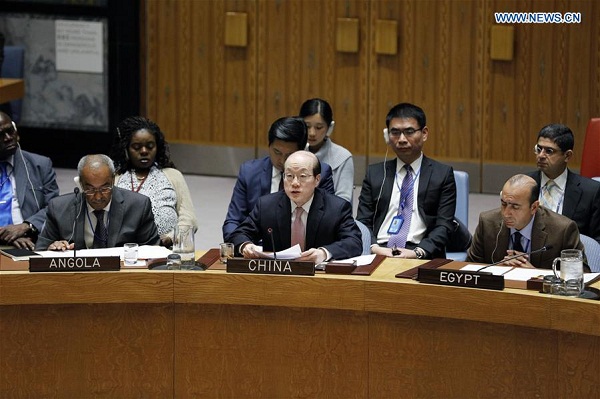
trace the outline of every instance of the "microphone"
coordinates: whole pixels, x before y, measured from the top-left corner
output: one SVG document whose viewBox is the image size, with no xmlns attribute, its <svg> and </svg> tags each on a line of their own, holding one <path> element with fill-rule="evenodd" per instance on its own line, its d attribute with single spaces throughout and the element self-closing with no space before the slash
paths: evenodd
<svg viewBox="0 0 600 399">
<path fill-rule="evenodd" d="M 276 250 L 275 248 L 273 234 L 273 229 L 269 227 L 267 231 L 268 231 L 270 238 L 273 250 L 274 261 L 275 260 L 277 260 Z"/>
<path fill-rule="evenodd" d="M 543 247 L 531 252 L 518 254 L 519 255 L 514 255 L 496 262 L 492 263 L 481 268 L 475 271 L 479 272 L 489 267 L 497 265 L 506 261 L 514 259 L 525 255 L 529 256 L 529 255 L 549 250 L 553 248 L 553 245 L 546 245 L 548 246 L 543 246 Z"/>
<path fill-rule="evenodd" d="M 82 206 L 80 206 L 79 202 L 79 195 L 80 191 L 79 187 L 75 187 L 74 190 L 76 206 L 78 207 L 78 212 L 75 218 L 73 223 L 72 234 L 71 238 L 72 238 L 74 246 L 73 247 L 74 254 L 73 256 L 75 259 L 76 255 L 76 222 L 81 213 L 81 210 Z"/>
</svg>

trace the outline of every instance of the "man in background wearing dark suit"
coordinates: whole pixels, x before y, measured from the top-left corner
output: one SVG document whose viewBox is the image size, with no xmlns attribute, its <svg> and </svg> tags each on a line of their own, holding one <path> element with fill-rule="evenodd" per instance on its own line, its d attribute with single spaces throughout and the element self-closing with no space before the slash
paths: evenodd
<svg viewBox="0 0 600 399">
<path fill-rule="evenodd" d="M 394 152 L 397 158 L 386 162 L 370 165 L 367 170 L 360 193 L 357 218 L 371 230 L 371 251 L 376 254 L 406 258 L 430 259 L 444 256 L 449 233 L 455 229 L 453 221 L 456 204 L 456 188 L 453 171 L 451 167 L 435 161 L 423 155 L 422 148 L 428 137 L 425 112 L 414 104 L 402 103 L 395 106 L 387 113 L 384 139 Z"/>
<path fill-rule="evenodd" d="M 0 243 L 12 245 L 18 248 L 34 249 L 36 239 L 46 220 L 47 205 L 51 199 L 59 195 L 55 172 L 52 166 L 52 162 L 49 158 L 22 150 L 19 144 L 19 134 L 16 125 L 7 114 L 0 112 Z"/>
<path fill-rule="evenodd" d="M 285 160 L 294 152 L 305 149 L 308 137 L 307 126 L 302 118 L 285 117 L 277 120 L 271 125 L 268 135 L 269 151 L 269 156 L 259 159 L 247 161 L 240 168 L 227 213 L 222 229 L 224 242 L 231 242 L 232 233 L 244 220 L 252 210 L 260 197 L 267 194 L 279 191 L 283 188 L 282 181 L 282 173 Z M 331 167 L 323 162 L 320 186 L 323 190 L 335 194 Z"/>
<path fill-rule="evenodd" d="M 342 259 L 357 256 L 362 253 L 361 233 L 352 216 L 352 206 L 348 201 L 326 192 L 319 188 L 320 172 L 320 162 L 314 154 L 306 151 L 297 151 L 286 159 L 284 173 L 284 190 L 260 198 L 249 216 L 233 233 L 233 241 L 237 252 L 248 258 L 255 258 L 261 256 L 256 244 L 262 241 L 265 251 L 279 251 L 299 244 L 302 251 L 301 256 L 298 260 L 320 263 L 332 259 Z"/>
<path fill-rule="evenodd" d="M 539 187 L 532 177 L 522 174 L 511 177 L 505 184 L 500 194 L 501 207 L 496 209 L 480 213 L 472 244 L 467 253 L 467 262 L 490 263 L 498 262 L 504 259 L 503 265 L 521 267 L 550 269 L 555 258 L 560 257 L 561 250 L 568 249 L 583 249 L 576 223 L 568 218 L 539 206 Z M 529 255 L 526 253 L 539 250 L 545 246 L 549 249 Z M 507 259 L 518 254 L 524 255 L 513 259 Z"/>
<path fill-rule="evenodd" d="M 572 131 L 567 126 L 559 124 L 551 124 L 542 128 L 538 134 L 537 143 L 534 148 L 537 160 L 538 171 L 527 174 L 534 178 L 540 189 L 539 201 L 541 205 L 553 211 L 563 215 L 573 220 L 577 223 L 580 233 L 591 237 L 600 243 L 600 183 L 572 172 L 567 168 L 567 164 L 573 156 L 574 138 Z"/>
<path fill-rule="evenodd" d="M 52 200 L 48 206 L 47 221 L 36 245 L 36 249 L 64 251 L 73 249 L 119 247 L 127 243 L 137 243 L 141 245 L 159 245 L 160 241 L 153 215 L 150 200 L 147 196 L 113 186 L 115 171 L 112 160 L 106 154 L 86 155 L 79 161 L 78 168 L 79 179 L 83 194 L 70 193 L 60 196 Z"/>
</svg>

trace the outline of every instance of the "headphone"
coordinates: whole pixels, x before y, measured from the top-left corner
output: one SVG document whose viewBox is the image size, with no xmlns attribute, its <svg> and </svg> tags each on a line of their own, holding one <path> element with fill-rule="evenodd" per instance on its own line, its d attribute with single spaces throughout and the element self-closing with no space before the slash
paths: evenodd
<svg viewBox="0 0 600 399">
<path fill-rule="evenodd" d="M 335 125 L 335 121 L 332 120 L 330 124 L 329 125 L 328 129 L 326 133 L 326 137 L 329 137 L 332 133 L 334 129 Z"/>
<path fill-rule="evenodd" d="M 383 137 L 386 144 L 388 144 L 390 143 L 389 134 L 388 128 L 384 128 L 383 131 Z"/>
</svg>

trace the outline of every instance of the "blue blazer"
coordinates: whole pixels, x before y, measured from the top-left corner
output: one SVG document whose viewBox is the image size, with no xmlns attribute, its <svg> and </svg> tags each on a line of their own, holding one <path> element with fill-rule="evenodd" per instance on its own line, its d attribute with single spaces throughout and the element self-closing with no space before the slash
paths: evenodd
<svg viewBox="0 0 600 399">
<path fill-rule="evenodd" d="M 411 249 L 418 246 L 428 252 L 428 258 L 445 258 L 446 254 L 445 250 L 450 232 L 454 230 L 455 226 L 453 222 L 456 204 L 456 186 L 452 167 L 423 156 L 420 174 L 417 198 L 418 202 L 418 212 L 427 227 L 423 240 L 419 243 L 407 243 L 406 248 Z M 377 163 L 368 167 L 359 198 L 357 219 L 366 225 L 371 232 L 371 240 L 372 244 L 376 243 L 377 234 L 388 211 L 396 172 L 397 158 L 383 163 Z"/>
<path fill-rule="evenodd" d="M 308 214 L 305 239 L 306 249 L 324 247 L 331 253 L 333 259 L 342 259 L 362 255 L 362 244 L 361 233 L 352 216 L 352 206 L 348 201 L 317 188 Z M 239 247 L 242 243 L 250 241 L 257 244 L 262 241 L 265 252 L 273 250 L 268 229 L 273 228 L 273 242 L 277 251 L 289 248 L 291 244 L 291 201 L 283 190 L 260 198 L 247 219 L 234 231 L 232 240 L 239 255 Z"/>
<path fill-rule="evenodd" d="M 270 194 L 272 175 L 272 164 L 270 158 L 267 156 L 263 158 L 251 160 L 246 162 L 241 165 L 228 209 L 225 221 L 222 227 L 224 242 L 231 242 L 232 233 L 245 219 L 249 215 L 261 196 Z M 333 194 L 335 193 L 331 167 L 325 163 L 321 163 L 321 176 L 319 187 L 325 191 Z"/>
<path fill-rule="evenodd" d="M 52 166 L 52 162 L 49 158 L 22 150 L 18 148 L 13 157 L 13 173 L 16 185 L 16 195 L 19 202 L 20 209 L 24 220 L 30 222 L 41 232 L 44 226 L 46 219 L 47 206 L 51 199 L 59 195 L 59 189 L 56 180 L 56 175 Z"/>
<path fill-rule="evenodd" d="M 112 197 L 109 214 L 107 247 L 119 247 L 128 242 L 137 243 L 141 245 L 159 245 L 160 241 L 153 215 L 150 200 L 147 196 L 113 186 Z M 86 248 L 84 233 L 84 225 L 87 221 L 85 198 L 83 194 L 78 194 L 78 199 L 73 192 L 55 198 L 48 205 L 47 222 L 36 243 L 36 250 L 47 250 L 50 244 L 58 240 L 65 240 L 72 242 L 74 225 L 76 232 L 76 249 Z"/>
</svg>

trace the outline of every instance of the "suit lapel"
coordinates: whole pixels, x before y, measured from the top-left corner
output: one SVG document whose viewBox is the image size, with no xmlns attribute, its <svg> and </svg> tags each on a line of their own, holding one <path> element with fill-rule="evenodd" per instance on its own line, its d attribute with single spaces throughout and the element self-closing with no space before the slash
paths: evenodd
<svg viewBox="0 0 600 399">
<path fill-rule="evenodd" d="M 124 215 L 125 211 L 124 206 L 124 198 L 122 194 L 116 186 L 113 190 L 108 221 L 108 238 L 107 247 L 116 247 L 116 239 L 119 235 L 119 232 L 122 226 L 122 222 L 125 216 Z"/>
<path fill-rule="evenodd" d="M 311 248 L 315 247 L 315 243 L 320 222 L 324 215 L 324 201 L 322 195 L 316 189 L 315 191 L 313 201 L 310 208 L 307 221 L 305 240 L 305 248 Z"/>
<path fill-rule="evenodd" d="M 546 211 L 543 207 L 539 207 L 534 219 L 534 222 L 532 228 L 532 236 L 530 248 L 530 252 L 537 250 L 541 248 L 547 244 L 548 234 L 546 231 L 546 226 L 544 220 Z M 542 251 L 534 254 L 530 255 L 530 263 L 538 265 L 542 264 Z"/>
<path fill-rule="evenodd" d="M 429 182 L 431 178 L 433 170 L 432 166 L 429 160 L 426 156 L 423 156 L 421 167 L 419 174 L 418 199 L 419 214 L 424 215 L 423 207 L 426 199 L 427 193 L 427 189 L 429 186 Z"/>
<path fill-rule="evenodd" d="M 273 166 L 271 162 L 269 157 L 267 156 L 264 161 L 260 180 L 261 190 L 261 195 L 265 195 L 270 193 L 271 188 L 272 174 Z"/>
<path fill-rule="evenodd" d="M 283 192 L 277 204 L 276 217 L 277 228 L 279 240 L 279 245 L 277 248 L 278 251 L 289 248 L 291 245 L 291 204 L 289 198 Z"/>
<path fill-rule="evenodd" d="M 13 170 L 15 182 L 17 182 L 16 186 L 16 190 L 17 198 L 19 202 L 21 209 L 24 207 L 25 197 L 25 193 L 27 186 L 26 184 L 19 184 L 20 182 L 27 181 L 26 170 L 25 171 L 26 166 L 24 163 L 24 159 L 22 154 L 20 148 L 18 148 L 13 157 Z"/>
<path fill-rule="evenodd" d="M 576 178 L 572 172 L 568 171 L 566 186 L 565 187 L 564 200 L 562 208 L 562 214 L 568 218 L 572 218 L 575 210 L 580 200 L 582 195 L 582 191 L 579 185 L 579 181 L 575 182 Z"/>
</svg>

